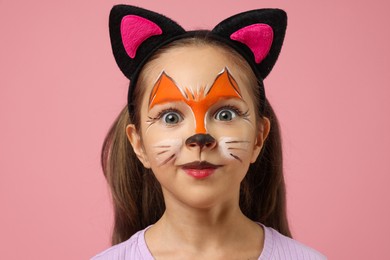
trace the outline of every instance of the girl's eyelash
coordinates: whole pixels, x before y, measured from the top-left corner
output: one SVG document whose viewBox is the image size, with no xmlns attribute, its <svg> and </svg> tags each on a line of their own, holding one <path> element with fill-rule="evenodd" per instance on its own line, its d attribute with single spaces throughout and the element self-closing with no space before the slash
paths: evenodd
<svg viewBox="0 0 390 260">
<path fill-rule="evenodd" d="M 217 110 L 216 113 L 217 113 L 222 110 L 227 109 L 229 109 L 235 112 L 238 116 L 243 117 L 248 117 L 249 113 L 249 110 L 248 110 L 244 112 L 237 107 L 232 105 L 226 105 L 222 107 Z"/>
<path fill-rule="evenodd" d="M 171 108 L 164 109 L 158 112 L 157 116 L 153 117 L 148 116 L 149 120 L 146 122 L 153 122 L 157 121 L 162 118 L 163 115 L 169 112 L 175 112 L 181 115 L 182 117 L 182 113 L 177 109 L 170 107 Z"/>
</svg>

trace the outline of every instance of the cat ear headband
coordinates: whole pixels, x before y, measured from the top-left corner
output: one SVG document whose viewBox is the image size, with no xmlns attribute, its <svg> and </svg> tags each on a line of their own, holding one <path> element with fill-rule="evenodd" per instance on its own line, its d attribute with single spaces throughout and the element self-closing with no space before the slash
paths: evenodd
<svg viewBox="0 0 390 260">
<path fill-rule="evenodd" d="M 160 48 L 178 39 L 195 37 L 201 35 L 226 44 L 231 47 L 243 56 L 249 64 L 257 77 L 260 83 L 265 79 L 272 69 L 279 55 L 284 39 L 287 22 L 287 17 L 285 11 L 278 9 L 258 9 L 237 14 L 224 20 L 217 25 L 210 31 L 185 31 L 182 27 L 172 20 L 160 14 L 148 10 L 133 6 L 123 5 L 117 5 L 112 8 L 109 19 L 110 38 L 114 56 L 119 67 L 124 74 L 130 81 L 128 96 L 129 113 L 133 111 L 132 104 L 134 88 L 139 74 L 143 66 L 154 53 Z M 261 96 L 261 101 L 265 101 L 265 93 L 263 88 L 263 84 L 259 84 Z"/>
</svg>

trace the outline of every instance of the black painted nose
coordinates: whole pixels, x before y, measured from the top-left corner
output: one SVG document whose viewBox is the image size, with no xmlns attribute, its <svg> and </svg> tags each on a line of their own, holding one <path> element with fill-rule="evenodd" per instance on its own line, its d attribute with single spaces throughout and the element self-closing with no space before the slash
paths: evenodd
<svg viewBox="0 0 390 260">
<path fill-rule="evenodd" d="M 211 135 L 207 134 L 195 134 L 187 139 L 185 143 L 186 143 L 186 145 L 190 147 L 194 147 L 199 146 L 201 151 L 204 147 L 207 148 L 212 148 L 216 145 L 216 141 Z"/>
</svg>

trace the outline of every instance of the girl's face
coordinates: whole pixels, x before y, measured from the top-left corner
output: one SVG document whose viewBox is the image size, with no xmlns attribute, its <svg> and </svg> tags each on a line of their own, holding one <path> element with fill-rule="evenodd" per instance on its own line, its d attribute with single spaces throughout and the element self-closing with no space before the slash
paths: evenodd
<svg viewBox="0 0 390 260">
<path fill-rule="evenodd" d="M 255 105 L 252 99 L 253 95 L 245 77 L 235 63 L 231 62 L 232 56 L 215 46 L 187 46 L 172 48 L 163 54 L 149 66 L 140 115 L 141 120 L 140 129 L 135 129 L 134 125 L 127 126 L 127 134 L 136 154 L 145 167 L 151 168 L 162 187 L 166 204 L 177 201 L 199 208 L 207 208 L 225 201 L 238 201 L 240 184 L 246 173 L 250 164 L 256 160 L 269 130 L 269 119 L 256 120 Z"/>
</svg>

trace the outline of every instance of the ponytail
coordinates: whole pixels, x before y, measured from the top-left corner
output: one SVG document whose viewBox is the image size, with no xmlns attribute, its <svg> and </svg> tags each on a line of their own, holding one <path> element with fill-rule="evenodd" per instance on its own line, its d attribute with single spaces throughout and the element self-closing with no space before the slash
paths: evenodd
<svg viewBox="0 0 390 260">
<path fill-rule="evenodd" d="M 283 174 L 283 162 L 281 138 L 278 120 L 267 99 L 264 111 L 264 116 L 270 120 L 270 132 L 264 143 L 261 153 L 253 164 L 250 165 L 248 172 L 241 184 L 240 195 L 240 207 L 243 213 L 249 218 L 254 221 L 260 222 L 266 226 L 274 228 L 282 234 L 291 237 L 291 233 L 289 229 L 286 211 L 286 197 L 285 184 Z"/>
<path fill-rule="evenodd" d="M 114 212 L 114 225 L 112 237 L 112 245 L 117 244 L 128 239 L 132 235 L 138 231 L 157 221 L 163 214 L 165 207 L 160 184 L 159 184 L 151 170 L 144 168 L 136 156 L 126 135 L 126 126 L 131 123 L 129 118 L 127 105 L 115 120 L 106 137 L 103 144 L 101 156 L 101 162 L 104 174 L 110 188 L 112 197 Z"/>
</svg>

